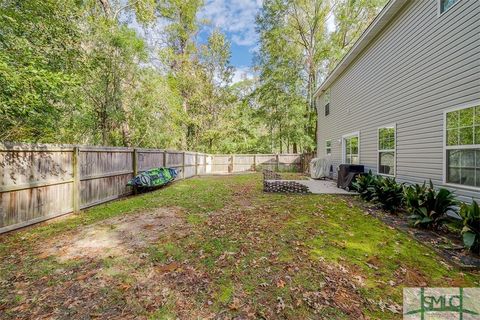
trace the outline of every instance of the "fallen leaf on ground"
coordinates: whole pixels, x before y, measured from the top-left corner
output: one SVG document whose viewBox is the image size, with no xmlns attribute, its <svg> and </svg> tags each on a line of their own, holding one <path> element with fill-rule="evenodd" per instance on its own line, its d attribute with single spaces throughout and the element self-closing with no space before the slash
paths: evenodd
<svg viewBox="0 0 480 320">
<path fill-rule="evenodd" d="M 160 266 L 158 267 L 158 271 L 161 272 L 166 273 L 174 271 L 178 269 L 179 269 L 179 264 L 175 262 L 172 262 L 172 263 L 165 265 Z"/>
</svg>

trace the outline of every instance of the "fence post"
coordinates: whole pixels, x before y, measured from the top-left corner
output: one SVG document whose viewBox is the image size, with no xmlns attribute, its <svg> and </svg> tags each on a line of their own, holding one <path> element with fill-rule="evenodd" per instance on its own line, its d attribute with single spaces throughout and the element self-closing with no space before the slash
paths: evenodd
<svg viewBox="0 0 480 320">
<path fill-rule="evenodd" d="M 276 157 L 276 171 L 279 172 L 279 155 L 277 152 Z"/>
<path fill-rule="evenodd" d="M 138 174 L 138 161 L 137 150 L 138 149 L 134 148 L 132 154 L 132 165 L 133 177 L 137 176 Z M 137 194 L 137 188 L 138 187 L 134 186 L 134 194 Z"/>
<path fill-rule="evenodd" d="M 167 167 L 167 152 L 165 149 L 163 152 L 163 167 Z"/>
<path fill-rule="evenodd" d="M 253 171 L 256 172 L 256 154 L 254 154 L 253 157 Z"/>
<path fill-rule="evenodd" d="M 204 154 L 204 168 L 205 166 L 204 175 L 208 174 L 207 173 L 207 154 Z"/>
<path fill-rule="evenodd" d="M 80 191 L 81 193 L 80 186 L 80 150 L 78 146 L 77 146 L 73 148 L 73 154 L 72 161 L 73 169 L 72 173 L 73 177 L 73 212 L 76 213 L 80 211 Z"/>
<path fill-rule="evenodd" d="M 232 154 L 230 159 L 231 163 L 231 173 L 234 173 L 234 155 Z"/>
<path fill-rule="evenodd" d="M 133 174 L 135 177 L 138 173 L 138 156 L 137 152 L 138 152 L 136 148 L 134 148 L 132 154 L 132 168 Z"/>
<path fill-rule="evenodd" d="M 195 154 L 195 176 L 198 176 L 198 157 L 199 155 L 197 151 Z"/>
<path fill-rule="evenodd" d="M 183 168 L 182 173 L 182 178 L 185 179 L 185 167 L 186 163 L 185 160 L 186 156 L 186 152 L 184 150 L 183 152 L 182 167 Z"/>
</svg>

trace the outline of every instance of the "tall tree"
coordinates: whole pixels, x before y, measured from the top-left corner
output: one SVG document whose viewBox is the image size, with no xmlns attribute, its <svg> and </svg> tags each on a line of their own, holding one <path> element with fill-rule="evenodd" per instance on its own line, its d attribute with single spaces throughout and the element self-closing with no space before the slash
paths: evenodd
<svg viewBox="0 0 480 320">
<path fill-rule="evenodd" d="M 317 86 L 317 74 L 321 64 L 326 56 L 326 43 L 325 39 L 326 29 L 326 18 L 330 9 L 328 1 L 316 0 L 317 1 L 305 0 L 291 0 L 287 5 L 289 9 L 288 16 L 289 19 L 287 27 L 290 31 L 288 34 L 292 41 L 300 46 L 304 67 L 307 107 L 305 116 L 309 119 L 308 120 L 306 129 L 310 135 L 315 135 L 314 125 L 312 123 L 316 123 L 315 119 L 316 111 L 314 97 L 314 93 Z"/>
<path fill-rule="evenodd" d="M 79 25 L 81 17 L 81 12 L 75 1 L 37 0 L 22 1 L 4 0 L 0 5 L 0 140 L 9 140 L 55 142 L 58 138 L 57 132 L 64 118 L 68 115 L 67 106 L 72 104 L 71 88 L 78 85 L 79 78 L 76 73 L 78 65 L 77 57 L 80 50 L 81 32 Z"/>
<path fill-rule="evenodd" d="M 326 60 L 326 68 L 322 72 L 325 74 L 331 71 L 350 48 L 383 7 L 387 0 L 333 0 L 331 15 L 332 13 L 334 18 L 335 30 L 329 35 L 329 51 Z"/>
<path fill-rule="evenodd" d="M 91 142 L 96 143 L 130 146 L 132 141 L 128 118 L 132 111 L 127 102 L 128 92 L 132 90 L 132 86 L 138 77 L 140 70 L 140 63 L 146 60 L 146 50 L 144 41 L 138 36 L 134 30 L 119 22 L 121 11 L 128 7 L 119 3 L 111 3 L 106 0 L 92 1 L 86 12 L 90 17 L 87 27 L 87 36 L 84 44 L 84 83 L 82 89 L 92 112 L 85 114 L 92 120 L 91 135 L 95 139 Z"/>
<path fill-rule="evenodd" d="M 314 123 L 310 114 L 314 111 L 309 107 L 307 87 L 305 65 L 304 49 L 300 44 L 300 37 L 296 37 L 296 32 L 292 24 L 290 2 L 281 0 L 270 0 L 264 2 L 261 14 L 257 18 L 258 31 L 260 35 L 260 49 L 257 58 L 257 64 L 260 71 L 260 82 L 257 92 L 263 113 L 268 124 L 270 133 L 271 149 L 277 151 L 283 151 L 284 144 L 292 145 L 294 152 L 298 151 L 299 144 L 304 149 L 311 149 L 314 144 L 310 128 Z M 299 127 L 304 133 L 298 135 Z M 300 114 L 298 109 L 302 110 Z M 293 136 L 292 132 L 296 132 Z"/>
<path fill-rule="evenodd" d="M 198 133 L 198 139 L 195 144 L 201 144 L 205 150 L 212 150 L 215 145 L 219 143 L 220 130 L 222 130 L 222 126 L 221 122 L 225 120 L 225 115 L 234 104 L 233 97 L 229 89 L 231 82 L 233 73 L 233 69 L 230 63 L 231 52 L 229 43 L 223 34 L 218 30 L 214 30 L 208 39 L 207 43 L 200 48 L 200 56 L 202 68 L 205 75 L 206 79 L 202 87 L 203 94 L 200 109 L 195 116 L 199 120 L 196 130 Z"/>
<path fill-rule="evenodd" d="M 265 0 L 257 20 L 258 30 L 260 37 L 260 52 L 257 60 L 260 71 L 261 85 L 260 93 L 264 108 L 268 108 L 272 114 L 278 113 L 286 114 L 289 109 L 296 110 L 299 103 L 304 105 L 303 119 L 296 119 L 289 131 L 287 141 L 291 141 L 296 151 L 296 146 L 301 140 L 305 150 L 313 149 L 316 136 L 316 111 L 314 99 L 314 93 L 319 83 L 319 79 L 324 78 L 351 46 L 370 22 L 383 4 L 385 0 Z M 271 137 L 276 129 L 280 132 L 276 136 L 282 141 L 286 127 L 279 119 L 275 124 L 271 123 Z M 290 130 L 303 126 L 306 136 L 296 133 L 292 140 Z M 335 28 L 332 32 L 326 27 L 330 18 L 335 23 Z M 294 111 L 291 116 L 299 116 Z M 272 122 L 276 117 L 270 117 Z"/>
<path fill-rule="evenodd" d="M 202 0 L 159 0 L 157 8 L 161 17 L 166 20 L 168 24 L 165 29 L 166 37 L 166 45 L 160 52 L 163 61 L 169 67 L 170 75 L 174 84 L 182 98 L 182 105 L 185 118 L 184 123 L 185 136 L 182 140 L 182 148 L 189 149 L 194 147 L 195 131 L 195 127 L 194 119 L 188 116 L 193 112 L 195 96 L 198 92 L 199 84 L 203 76 L 197 72 L 201 69 L 198 66 L 197 47 L 195 41 L 195 37 L 198 31 L 199 26 L 196 16 L 202 4 Z"/>
</svg>

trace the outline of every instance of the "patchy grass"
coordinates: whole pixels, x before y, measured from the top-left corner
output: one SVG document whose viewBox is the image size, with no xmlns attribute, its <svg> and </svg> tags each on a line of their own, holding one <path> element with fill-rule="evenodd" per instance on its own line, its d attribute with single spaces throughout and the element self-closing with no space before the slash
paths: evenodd
<svg viewBox="0 0 480 320">
<path fill-rule="evenodd" d="M 228 203 L 232 196 L 232 187 L 235 182 L 224 177 L 204 177 L 206 178 L 190 179 L 188 183 L 182 182 L 171 185 L 157 191 L 130 197 L 94 207 L 84 212 L 74 215 L 70 215 L 65 219 L 27 229 L 27 231 L 15 233 L 7 237 L 7 241 L 0 242 L 0 255 L 11 249 L 11 246 L 18 242 L 23 242 L 22 247 L 29 242 L 24 240 L 40 240 L 61 232 L 75 229 L 81 225 L 87 225 L 116 216 L 164 206 L 177 206 L 187 209 L 191 217 L 192 221 L 195 220 L 194 215 L 214 211 L 220 209 Z M 244 176 L 239 176 L 237 180 L 241 181 L 246 179 Z M 220 183 L 211 183 L 212 181 L 223 182 L 226 184 Z"/>
<path fill-rule="evenodd" d="M 402 300 L 402 288 L 408 286 L 480 286 L 480 274 L 460 271 L 449 266 L 426 247 L 404 234 L 386 226 L 356 205 L 355 198 L 333 196 L 264 194 L 261 189 L 261 174 L 223 177 L 202 177 L 179 182 L 158 191 L 109 203 L 49 224 L 26 229 L 0 238 L 0 313 L 2 318 L 108 318 L 189 319 L 225 317 L 284 319 L 366 319 L 398 319 Z M 151 221 L 162 218 L 163 211 L 149 217 L 134 233 L 123 230 L 126 222 L 142 221 L 142 216 L 158 210 L 173 211 L 164 227 L 153 226 Z M 65 255 L 69 245 L 83 250 L 74 251 L 76 255 Z M 98 246 L 99 235 L 103 246 Z"/>
<path fill-rule="evenodd" d="M 308 180 L 309 177 L 302 173 L 292 172 L 281 172 L 280 174 L 282 178 L 282 179 L 289 180 Z"/>
<path fill-rule="evenodd" d="M 154 262 L 166 263 L 173 261 L 182 261 L 184 255 L 181 248 L 174 243 L 170 242 L 166 243 L 162 243 L 151 246 L 148 251 L 150 259 Z"/>
</svg>

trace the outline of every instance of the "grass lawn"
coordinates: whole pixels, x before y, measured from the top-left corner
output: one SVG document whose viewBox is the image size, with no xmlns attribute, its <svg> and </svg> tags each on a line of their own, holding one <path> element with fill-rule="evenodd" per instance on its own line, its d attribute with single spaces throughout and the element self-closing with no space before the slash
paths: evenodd
<svg viewBox="0 0 480 320">
<path fill-rule="evenodd" d="M 406 286 L 480 286 L 480 274 L 463 272 L 449 266 L 427 248 L 365 213 L 353 197 L 263 194 L 260 174 L 196 178 L 179 182 L 161 190 L 109 203 L 57 221 L 0 237 L 0 319 L 23 318 L 27 319 L 50 318 L 73 319 L 105 318 L 126 319 L 202 319 L 206 318 L 227 319 L 238 317 L 244 319 L 401 319 L 402 288 Z"/>
</svg>

